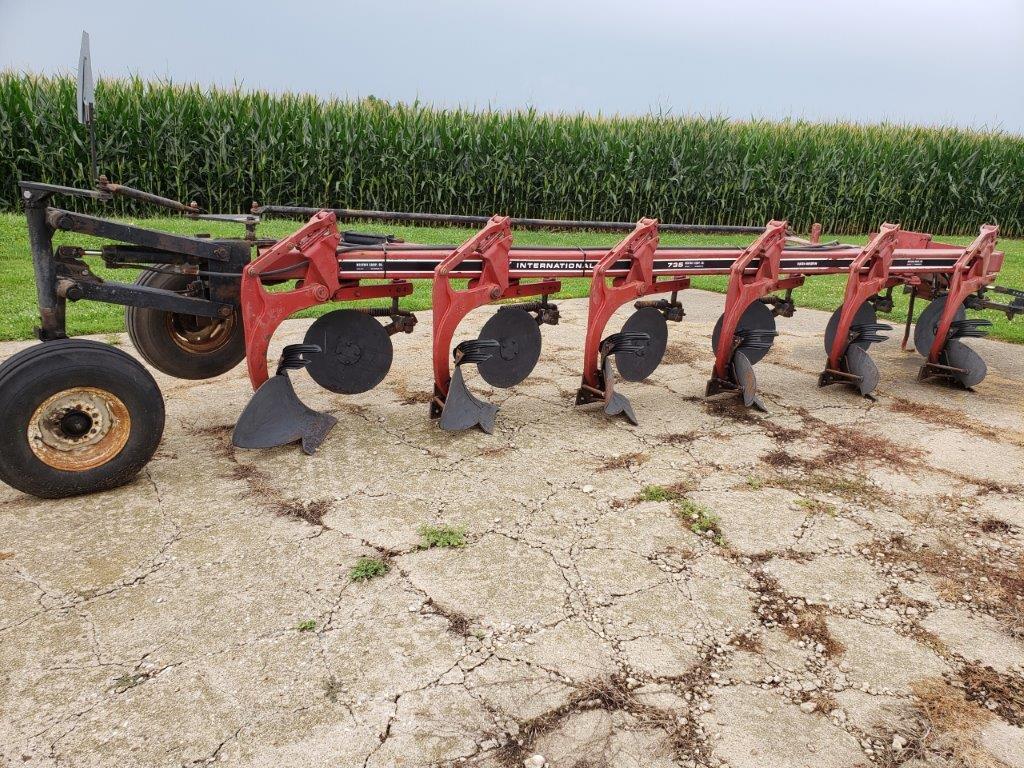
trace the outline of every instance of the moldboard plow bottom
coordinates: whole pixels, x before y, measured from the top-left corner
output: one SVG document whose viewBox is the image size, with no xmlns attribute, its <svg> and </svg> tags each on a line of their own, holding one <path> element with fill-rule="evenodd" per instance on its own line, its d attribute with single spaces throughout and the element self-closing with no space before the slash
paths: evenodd
<svg viewBox="0 0 1024 768">
<path fill-rule="evenodd" d="M 414 332 L 417 318 L 401 305 L 419 279 L 431 281 L 431 355 L 433 382 L 423 381 L 431 416 L 443 430 L 496 429 L 499 409 L 473 392 L 481 381 L 494 388 L 513 388 L 525 381 L 541 358 L 544 327 L 559 323 L 559 308 L 550 300 L 568 277 L 591 281 L 576 404 L 637 425 L 642 416 L 628 399 L 633 383 L 655 378 L 671 343 L 669 328 L 684 322 L 683 296 L 696 276 L 717 275 L 727 278 L 723 310 L 714 327 L 705 396 L 736 396 L 747 406 L 766 410 L 755 369 L 770 354 L 783 320 L 795 314 L 794 290 L 825 275 L 845 275 L 844 299 L 823 328 L 824 354 L 818 385 L 843 384 L 870 398 L 884 375 L 869 354 L 892 328 L 877 317 L 892 310 L 896 288 L 910 295 L 903 347 L 909 343 L 915 301 L 929 301 L 914 329 L 914 347 L 924 358 L 918 377 L 970 389 L 984 381 L 987 365 L 971 345 L 991 324 L 967 313 L 992 308 L 1012 317 L 1024 310 L 1024 292 L 994 284 L 1004 257 L 996 248 L 997 228 L 985 225 L 967 248 L 935 242 L 931 236 L 884 223 L 864 246 L 795 238 L 783 220 L 769 222 L 747 247 L 662 246 L 657 221 L 645 218 L 611 248 L 516 247 L 509 217 L 494 216 L 460 246 L 415 245 L 384 236 L 340 231 L 332 210 L 315 211 L 294 233 L 278 241 L 256 238 L 257 216 L 210 216 L 169 200 L 189 217 L 236 221 L 246 226 L 245 239 L 176 236 L 51 206 L 56 194 L 106 200 L 117 194 L 145 195 L 117 184 L 86 191 L 25 181 L 22 186 L 37 284 L 41 343 L 0 365 L 0 406 L 7 417 L 0 433 L 0 479 L 30 494 L 57 497 L 114 487 L 131 479 L 154 454 L 163 428 L 163 398 L 148 372 L 127 355 L 66 339 L 65 316 L 68 301 L 94 300 L 127 306 L 129 336 L 142 357 L 163 373 L 181 378 L 206 379 L 229 370 L 244 357 L 254 397 L 238 418 L 232 441 L 240 448 L 261 449 L 296 442 L 309 454 L 328 439 L 337 419 L 310 409 L 297 396 L 289 376 L 305 369 L 312 381 L 336 395 L 359 395 L 385 382 L 394 359 L 393 335 Z M 279 324 L 299 311 L 327 303 L 343 305 L 311 323 L 301 344 L 286 347 L 272 377 L 267 354 Z M 87 260 L 98 259 L 107 267 L 143 270 L 134 285 L 104 280 L 92 271 Z M 56 231 L 93 235 L 111 242 L 99 248 L 52 244 Z M 494 312 L 475 334 L 463 330 L 466 315 L 491 304 Z M 632 308 L 621 327 L 609 327 L 617 311 Z M 1009 304 L 993 301 L 992 295 L 1010 296 Z"/>
</svg>

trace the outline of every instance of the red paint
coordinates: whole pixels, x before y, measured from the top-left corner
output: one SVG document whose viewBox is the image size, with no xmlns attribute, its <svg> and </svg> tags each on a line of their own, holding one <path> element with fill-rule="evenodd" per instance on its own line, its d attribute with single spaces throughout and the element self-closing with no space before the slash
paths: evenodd
<svg viewBox="0 0 1024 768">
<path fill-rule="evenodd" d="M 835 337 L 828 358 L 827 366 L 834 370 L 840 370 L 840 362 L 847 349 L 849 332 L 856 313 L 866 299 L 899 282 L 891 279 L 889 273 L 892 259 L 900 234 L 899 226 L 891 224 L 883 224 L 879 231 L 864 248 L 851 265 Z"/>
<path fill-rule="evenodd" d="M 992 283 L 995 278 L 994 266 L 997 271 L 1001 265 L 1002 255 L 998 256 L 998 266 L 994 265 L 994 249 L 998 231 L 998 227 L 991 225 L 984 225 L 979 235 L 958 260 L 952 271 L 945 305 L 936 330 L 936 335 L 928 356 L 928 363 L 938 363 L 941 353 L 944 349 L 949 331 L 957 310 L 966 298 L 983 286 Z"/>
<path fill-rule="evenodd" d="M 713 374 L 716 379 L 730 380 L 729 367 L 731 363 L 736 327 L 745 310 L 755 301 L 780 288 L 798 287 L 803 281 L 803 276 L 780 279 L 780 262 L 784 246 L 787 225 L 785 221 L 771 221 L 761 236 L 749 246 L 731 268 L 722 323 Z M 758 263 L 752 274 L 747 274 L 756 259 Z"/>
<path fill-rule="evenodd" d="M 556 293 L 561 288 L 558 280 L 547 280 L 536 283 L 523 284 L 509 278 L 509 252 L 512 242 L 509 217 L 494 216 L 483 228 L 446 257 L 435 269 L 432 290 L 434 397 L 443 402 L 447 395 L 451 379 L 450 354 L 454 332 L 461 321 L 472 310 L 499 299 Z M 451 285 L 452 273 L 468 258 L 482 260 L 482 268 L 478 276 L 471 279 L 465 289 L 456 289 Z"/>
<path fill-rule="evenodd" d="M 584 355 L 583 384 L 600 389 L 599 350 L 605 327 L 609 319 L 619 307 L 628 302 L 653 293 L 682 290 L 689 286 L 689 277 L 657 282 L 653 270 L 654 255 L 659 241 L 657 221 L 653 219 L 642 219 L 633 231 L 602 257 L 594 267 L 590 291 Z M 629 266 L 625 275 L 608 279 L 608 273 L 613 264 L 624 259 L 629 259 Z"/>
<path fill-rule="evenodd" d="M 241 284 L 241 307 L 245 336 L 247 369 L 254 390 L 268 379 L 267 354 L 270 340 L 281 322 L 298 311 L 328 301 L 340 301 L 409 295 L 413 289 L 412 283 L 397 281 L 384 285 L 364 286 L 348 281 L 343 285 L 338 278 L 337 248 L 340 238 L 336 228 L 336 219 L 333 213 L 325 211 L 315 215 L 295 233 L 262 252 L 260 256 L 244 269 Z M 300 282 L 296 289 L 271 293 L 262 285 L 262 274 L 293 266 L 292 279 L 299 278 Z"/>
</svg>

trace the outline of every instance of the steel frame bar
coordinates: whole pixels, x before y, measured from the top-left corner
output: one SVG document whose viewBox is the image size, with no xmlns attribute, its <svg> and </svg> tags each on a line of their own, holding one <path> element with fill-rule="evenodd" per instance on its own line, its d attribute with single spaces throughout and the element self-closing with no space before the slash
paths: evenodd
<svg viewBox="0 0 1024 768">
<path fill-rule="evenodd" d="M 619 306 L 649 294 L 681 290 L 689 286 L 690 279 L 686 277 L 657 282 L 654 272 L 654 255 L 659 242 L 659 232 L 657 220 L 643 218 L 631 233 L 612 249 L 594 266 L 589 297 L 587 328 L 585 340 L 582 382 L 578 397 L 585 400 L 602 398 L 607 383 L 601 380 L 603 376 L 600 367 L 600 346 L 605 326 Z M 629 265 L 625 275 L 609 278 L 609 271 L 625 259 Z"/>
<path fill-rule="evenodd" d="M 601 336 L 615 310 L 634 298 L 686 289 L 695 275 L 729 275 L 724 314 L 709 393 L 728 387 L 737 323 L 748 306 L 776 290 L 800 286 L 807 276 L 847 273 L 847 285 L 836 337 L 828 356 L 827 369 L 839 370 L 855 312 L 865 300 L 885 289 L 903 283 L 925 298 L 950 294 L 924 368 L 938 364 L 957 308 L 969 297 L 994 282 L 1004 255 L 995 249 L 998 228 L 986 225 L 968 248 L 934 242 L 931 236 L 884 225 L 867 246 L 821 245 L 817 229 L 809 241 L 788 237 L 785 221 L 772 221 L 749 247 L 659 247 L 659 223 L 643 218 L 623 240 L 611 248 L 514 247 L 511 218 L 495 216 L 461 246 L 427 246 L 392 242 L 343 243 L 333 211 L 318 211 L 291 236 L 274 243 L 179 236 L 47 206 L 53 194 L 71 194 L 108 200 L 113 190 L 88 191 L 28 182 L 22 184 L 42 323 L 36 334 L 43 340 L 65 338 L 65 301 L 84 298 L 195 315 L 220 316 L 239 308 L 244 323 L 249 377 L 255 389 L 268 378 L 266 355 L 272 335 L 283 320 L 298 311 L 324 302 L 409 296 L 413 279 L 432 279 L 434 397 L 431 404 L 432 416 L 441 412 L 451 379 L 451 345 L 458 325 L 471 310 L 500 299 L 556 294 L 563 278 L 591 278 L 581 391 L 603 391 L 599 363 Z M 113 266 L 130 259 L 168 265 L 189 275 L 202 268 L 208 298 L 183 296 L 170 291 L 101 281 L 80 259 L 83 250 L 63 248 L 55 255 L 51 237 L 57 228 L 102 237 L 131 245 L 103 247 Z M 295 280 L 295 288 L 271 292 L 265 286 Z M 256 247 L 257 259 L 248 263 L 252 247 Z M 453 282 L 467 279 L 465 289 Z"/>
<path fill-rule="evenodd" d="M 603 392 L 598 360 L 601 338 L 608 320 L 620 305 L 643 296 L 686 289 L 694 275 L 730 275 L 722 330 L 708 394 L 731 388 L 730 369 L 736 327 L 747 306 L 777 290 L 798 287 L 808 275 L 847 273 L 848 281 L 843 320 L 848 326 L 859 303 L 889 283 L 922 284 L 922 277 L 951 274 L 962 263 L 994 280 L 997 252 L 990 258 L 967 258 L 968 249 L 935 243 L 925 234 L 900 231 L 888 224 L 867 246 L 786 245 L 786 221 L 772 221 L 750 247 L 659 247 L 658 222 L 645 218 L 613 249 L 514 248 L 509 217 L 494 217 L 478 232 L 457 248 L 386 243 L 363 246 L 341 246 L 333 212 L 321 211 L 293 235 L 261 251 L 243 277 L 242 300 L 250 378 L 255 388 L 267 379 L 266 352 L 272 332 L 286 316 L 317 303 L 375 296 L 396 297 L 412 291 L 408 280 L 432 279 L 434 391 L 430 411 L 435 418 L 442 411 L 451 379 L 450 353 L 455 330 L 471 310 L 500 299 L 557 293 L 561 278 L 590 277 L 591 284 L 581 392 Z M 267 293 L 260 278 L 270 273 L 275 281 L 298 280 L 300 286 L 291 291 Z M 359 287 L 361 280 L 391 280 L 390 284 Z M 453 280 L 468 279 L 467 288 L 455 288 Z M 964 291 L 979 281 L 961 281 Z"/>
<path fill-rule="evenodd" d="M 897 225 L 885 223 L 851 264 L 835 336 L 827 358 L 827 369 L 841 371 L 841 361 L 847 350 L 853 319 L 865 300 L 885 289 L 900 282 L 899 278 L 890 278 L 890 269 L 900 233 Z"/>
<path fill-rule="evenodd" d="M 449 354 L 455 329 L 466 315 L 474 309 L 499 299 L 556 293 L 560 288 L 560 282 L 549 280 L 531 284 L 523 284 L 509 276 L 509 250 L 513 241 L 508 217 L 495 216 L 477 233 L 448 255 L 434 270 L 432 288 L 434 393 L 430 405 L 431 418 L 439 418 L 448 395 L 451 378 Z M 455 289 L 452 284 L 453 274 L 470 256 L 480 263 L 480 269 L 465 289 Z"/>
<path fill-rule="evenodd" d="M 968 296 L 984 286 L 994 282 L 998 268 L 993 272 L 991 263 L 994 257 L 997 227 L 990 225 L 985 225 L 978 236 L 957 261 L 953 268 L 949 279 L 948 294 L 943 312 L 938 323 L 935 337 L 922 373 L 930 365 L 938 363 L 958 308 Z M 1002 253 L 998 257 L 1000 267 L 1002 262 Z"/>
</svg>

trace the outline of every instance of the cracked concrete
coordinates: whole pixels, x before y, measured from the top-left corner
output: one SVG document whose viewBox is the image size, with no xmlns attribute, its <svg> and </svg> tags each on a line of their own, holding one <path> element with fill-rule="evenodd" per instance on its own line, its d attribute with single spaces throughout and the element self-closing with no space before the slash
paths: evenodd
<svg viewBox="0 0 1024 768">
<path fill-rule="evenodd" d="M 1019 347 L 973 340 L 990 364 L 990 377 L 972 394 L 914 381 L 919 360 L 892 341 L 874 350 L 884 381 L 874 404 L 840 388 L 816 389 L 826 314 L 805 310 L 780 322 L 780 342 L 757 368 L 771 415 L 749 414 L 729 400 L 705 404 L 699 397 L 711 365 L 709 337 L 722 297 L 695 291 L 685 294 L 688 316 L 672 330 L 666 362 L 647 382 L 621 384 L 642 422 L 638 429 L 573 406 L 586 304 L 565 301 L 561 325 L 544 328 L 545 348 L 535 375 L 513 390 L 492 390 L 470 372 L 470 388 L 502 406 L 495 435 L 443 433 L 425 417 L 430 377 L 428 314 L 415 334 L 395 336 L 395 367 L 378 390 L 345 399 L 318 389 L 304 374 L 293 377 L 302 399 L 340 419 L 317 456 L 305 457 L 294 447 L 247 453 L 230 447 L 230 427 L 249 395 L 242 369 L 203 383 L 158 376 L 169 412 L 164 442 L 148 469 L 126 488 L 83 498 L 42 502 L 0 487 L 0 764 L 41 766 L 514 766 L 538 752 L 554 766 L 685 766 L 1020 765 L 1024 704 L 1024 579 L 1021 575 L 1024 353 Z M 423 550 L 418 529 L 423 523 L 465 526 L 466 547 Z M 914 726 L 935 709 L 922 684 L 977 716 L 931 721 L 928 739 Z M 365 582 L 351 582 L 347 572 L 362 556 L 382 557 L 389 572 Z M 694 532 L 694 504 L 713 512 L 720 534 Z M 286 323 L 273 349 L 300 339 L 308 320 Z M 469 317 L 459 340 L 473 336 L 487 312 Z M 640 499 L 651 486 L 668 492 L 664 502 Z M 1 357 L 26 345 L 0 344 Z"/>
</svg>

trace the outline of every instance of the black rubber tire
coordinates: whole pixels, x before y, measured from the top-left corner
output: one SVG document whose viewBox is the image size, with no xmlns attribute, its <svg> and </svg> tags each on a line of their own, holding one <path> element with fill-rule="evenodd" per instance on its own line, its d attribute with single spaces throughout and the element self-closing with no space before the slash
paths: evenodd
<svg viewBox="0 0 1024 768">
<path fill-rule="evenodd" d="M 165 418 L 163 398 L 156 382 L 143 365 L 124 352 L 109 345 L 83 339 L 68 339 L 42 343 L 19 352 L 0 365 L 0 412 L 4 417 L 0 422 L 0 480 L 21 491 L 42 498 L 60 498 L 114 488 L 130 481 L 151 459 L 161 440 Z M 127 440 L 119 452 L 98 466 L 82 470 L 57 469 L 41 459 L 29 445 L 29 426 L 36 409 L 53 395 L 68 388 L 91 387 L 115 395 L 126 408 L 130 419 Z"/>
<path fill-rule="evenodd" d="M 153 309 L 128 306 L 125 312 L 126 328 L 131 341 L 143 359 L 162 372 L 177 378 L 196 380 L 212 378 L 232 369 L 245 358 L 245 345 L 243 325 L 237 309 L 230 321 L 232 326 L 220 345 L 208 351 L 191 350 L 184 348 L 174 339 L 169 326 L 176 314 Z M 183 275 L 144 271 L 136 281 L 138 285 L 174 291 L 184 291 L 192 278 Z"/>
</svg>

